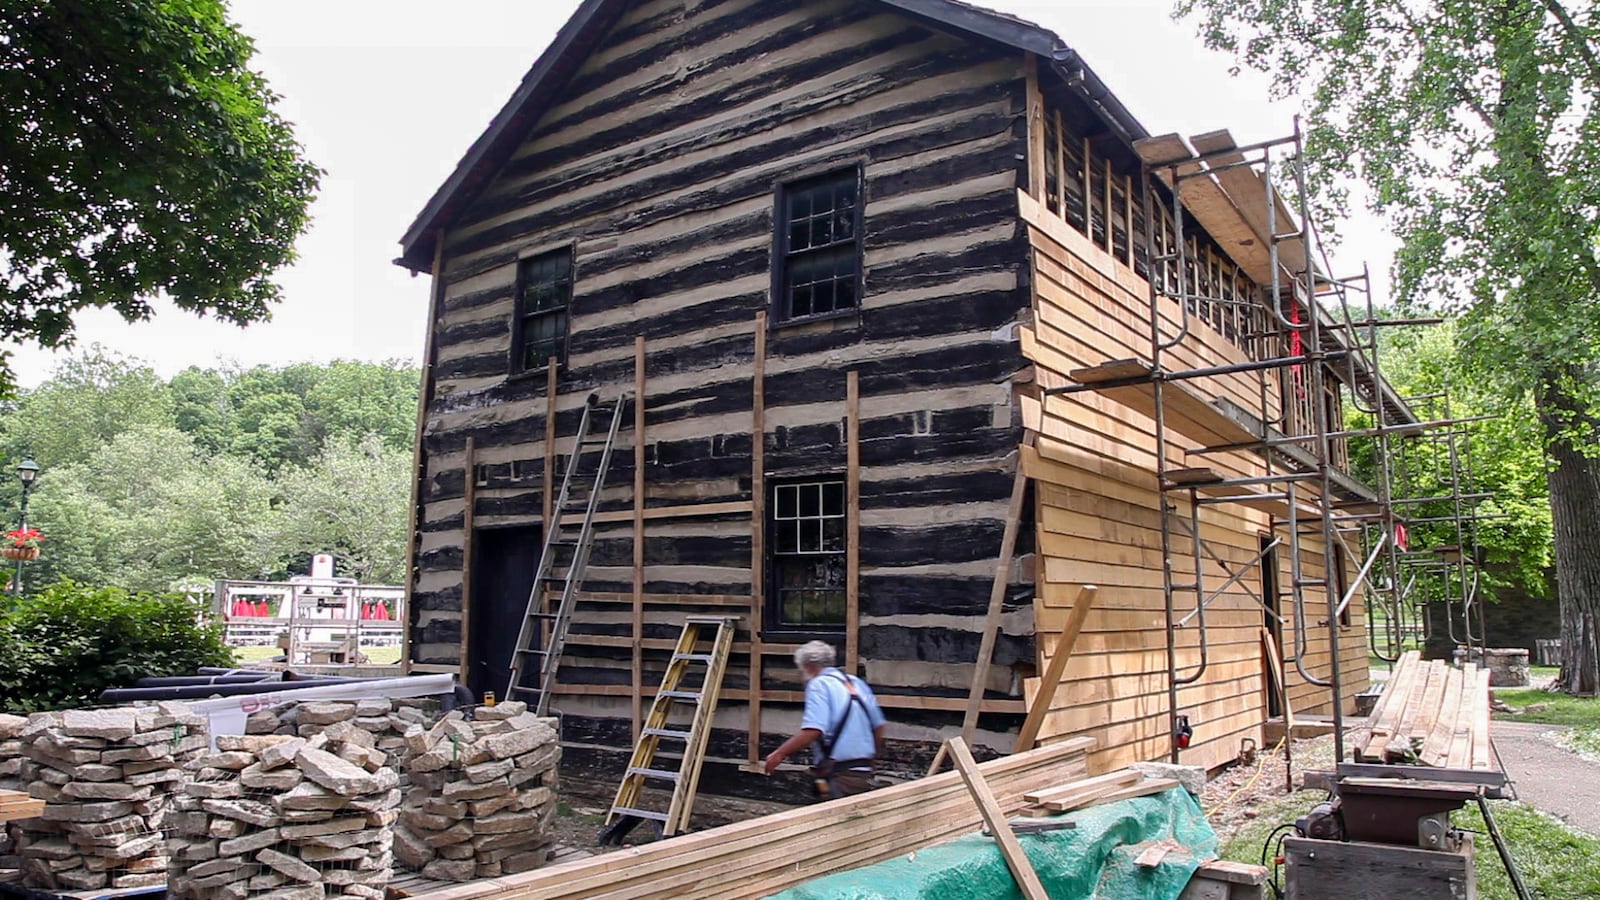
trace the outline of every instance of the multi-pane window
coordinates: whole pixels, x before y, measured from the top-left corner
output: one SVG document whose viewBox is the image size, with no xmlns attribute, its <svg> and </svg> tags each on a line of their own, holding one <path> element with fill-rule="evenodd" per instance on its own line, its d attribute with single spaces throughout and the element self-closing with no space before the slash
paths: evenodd
<svg viewBox="0 0 1600 900">
<path fill-rule="evenodd" d="M 779 193 L 779 230 L 776 236 L 778 261 L 776 318 L 795 319 L 853 309 L 859 304 L 860 245 L 859 240 L 859 176 L 855 168 L 782 186 Z"/>
<path fill-rule="evenodd" d="M 769 551 L 772 567 L 773 626 L 777 627 L 836 630 L 845 624 L 846 591 L 845 514 L 845 486 L 842 480 L 779 483 L 773 487 Z"/>
<path fill-rule="evenodd" d="M 517 287 L 516 320 L 512 347 L 514 371 L 530 371 L 543 368 L 549 360 L 564 361 L 572 287 L 572 255 L 570 249 L 562 249 L 521 260 L 519 264 Z"/>
</svg>

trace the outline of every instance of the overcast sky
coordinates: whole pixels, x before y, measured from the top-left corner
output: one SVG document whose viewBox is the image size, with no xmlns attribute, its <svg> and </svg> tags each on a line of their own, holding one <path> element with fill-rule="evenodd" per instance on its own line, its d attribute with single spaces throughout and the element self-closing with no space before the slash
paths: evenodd
<svg viewBox="0 0 1600 900">
<path fill-rule="evenodd" d="M 191 365 L 285 363 L 311 360 L 421 358 L 428 284 L 392 264 L 401 234 L 578 4 L 576 0 L 231 0 L 231 16 L 257 43 L 256 65 L 267 77 L 312 160 L 326 171 L 310 230 L 298 241 L 299 262 L 278 274 L 285 298 L 270 322 L 241 329 L 165 308 L 150 322 L 130 325 L 104 310 L 79 316 L 79 346 L 95 343 L 151 361 L 165 376 Z M 982 0 L 983 4 L 1044 24 L 1077 49 L 1130 110 L 1154 133 L 1196 134 L 1227 126 L 1242 144 L 1289 134 L 1295 105 L 1269 103 L 1264 78 L 1230 75 L 1231 59 L 1203 50 L 1190 25 L 1169 20 L 1170 0 Z M 1388 244 L 1369 222 L 1347 223 L 1347 240 L 1337 264 L 1345 275 L 1366 256 L 1377 273 L 1387 268 Z M 33 385 L 48 375 L 55 357 L 34 348 L 20 348 L 14 361 L 22 384 Z"/>
</svg>

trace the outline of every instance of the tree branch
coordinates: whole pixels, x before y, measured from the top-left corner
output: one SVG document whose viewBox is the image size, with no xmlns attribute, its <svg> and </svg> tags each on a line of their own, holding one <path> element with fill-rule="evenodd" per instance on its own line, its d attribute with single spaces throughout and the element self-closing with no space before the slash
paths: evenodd
<svg viewBox="0 0 1600 900">
<path fill-rule="evenodd" d="M 1565 36 L 1565 41 L 1576 54 L 1583 58 L 1588 67 L 1593 87 L 1600 88 L 1600 60 L 1583 30 L 1558 0 L 1542 0 L 1543 5 L 1560 23 Z"/>
</svg>

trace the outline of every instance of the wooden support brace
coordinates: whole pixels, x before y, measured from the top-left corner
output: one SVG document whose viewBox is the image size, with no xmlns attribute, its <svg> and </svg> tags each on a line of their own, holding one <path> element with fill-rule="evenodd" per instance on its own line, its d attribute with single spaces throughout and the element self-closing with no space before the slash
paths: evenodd
<svg viewBox="0 0 1600 900">
<path fill-rule="evenodd" d="M 1000 624 L 1004 602 L 1009 584 L 1009 575 L 1026 494 L 1027 476 L 1023 473 L 1020 452 L 990 596 L 961 732 L 962 739 L 970 744 L 974 737 L 980 708 Z M 1024 445 L 1031 445 L 1035 437 L 1030 431 Z"/>
<path fill-rule="evenodd" d="M 977 805 L 988 830 L 992 832 L 1025 900 L 1049 900 L 1049 896 L 1012 830 L 1008 818 L 990 789 L 964 741 L 957 736 L 948 742 L 951 754 L 966 786 Z"/>
<path fill-rule="evenodd" d="M 752 412 L 751 525 L 751 572 L 749 681 L 747 747 L 747 761 L 753 764 L 761 761 L 760 747 L 763 613 L 765 598 L 765 519 L 766 499 L 764 474 L 764 381 L 767 339 L 767 313 L 763 311 L 756 313 L 754 324 L 754 342 Z"/>
<path fill-rule="evenodd" d="M 636 746 L 640 738 L 643 719 L 642 691 L 643 687 L 642 667 L 644 620 L 644 573 L 645 439 L 646 411 L 645 338 L 640 334 L 635 341 L 635 365 L 633 441 L 634 449 L 632 528 L 632 617 L 631 677 L 633 690 L 631 700 L 632 739 Z"/>
<path fill-rule="evenodd" d="M 847 445 L 846 499 L 846 572 L 845 671 L 853 675 L 859 674 L 859 585 L 860 575 L 859 552 L 860 498 L 860 413 L 859 372 L 853 369 L 847 373 L 846 419 Z"/>
<path fill-rule="evenodd" d="M 1044 102 L 1039 85 L 1037 58 L 1033 53 L 1025 53 L 1027 131 L 1028 143 L 1028 193 L 1043 205 L 1046 201 Z"/>
<path fill-rule="evenodd" d="M 1020 752 L 1032 748 L 1035 744 L 1045 716 L 1048 712 L 1079 634 L 1093 605 L 1099 587 L 1084 584 L 1080 590 L 1059 638 L 1047 669 L 1040 681 L 1039 688 L 1020 731 L 1014 752 Z"/>
<path fill-rule="evenodd" d="M 462 524 L 462 547 L 460 613 L 459 680 L 465 683 L 469 679 L 471 618 L 472 614 L 472 579 L 475 507 L 477 483 L 477 460 L 475 438 L 469 435 L 466 440 L 465 465 L 464 509 Z"/>
</svg>

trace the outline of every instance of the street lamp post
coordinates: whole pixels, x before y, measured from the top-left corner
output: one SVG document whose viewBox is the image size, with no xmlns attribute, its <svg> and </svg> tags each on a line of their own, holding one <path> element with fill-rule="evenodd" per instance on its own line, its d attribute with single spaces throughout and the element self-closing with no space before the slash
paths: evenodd
<svg viewBox="0 0 1600 900">
<path fill-rule="evenodd" d="M 27 526 L 27 512 L 29 495 L 33 484 L 40 472 L 40 467 L 30 456 L 18 465 L 16 472 L 22 487 L 20 505 L 19 530 L 25 530 Z M 12 591 L 14 595 L 20 596 L 22 589 L 23 560 L 16 560 L 16 570 L 12 583 Z"/>
</svg>

